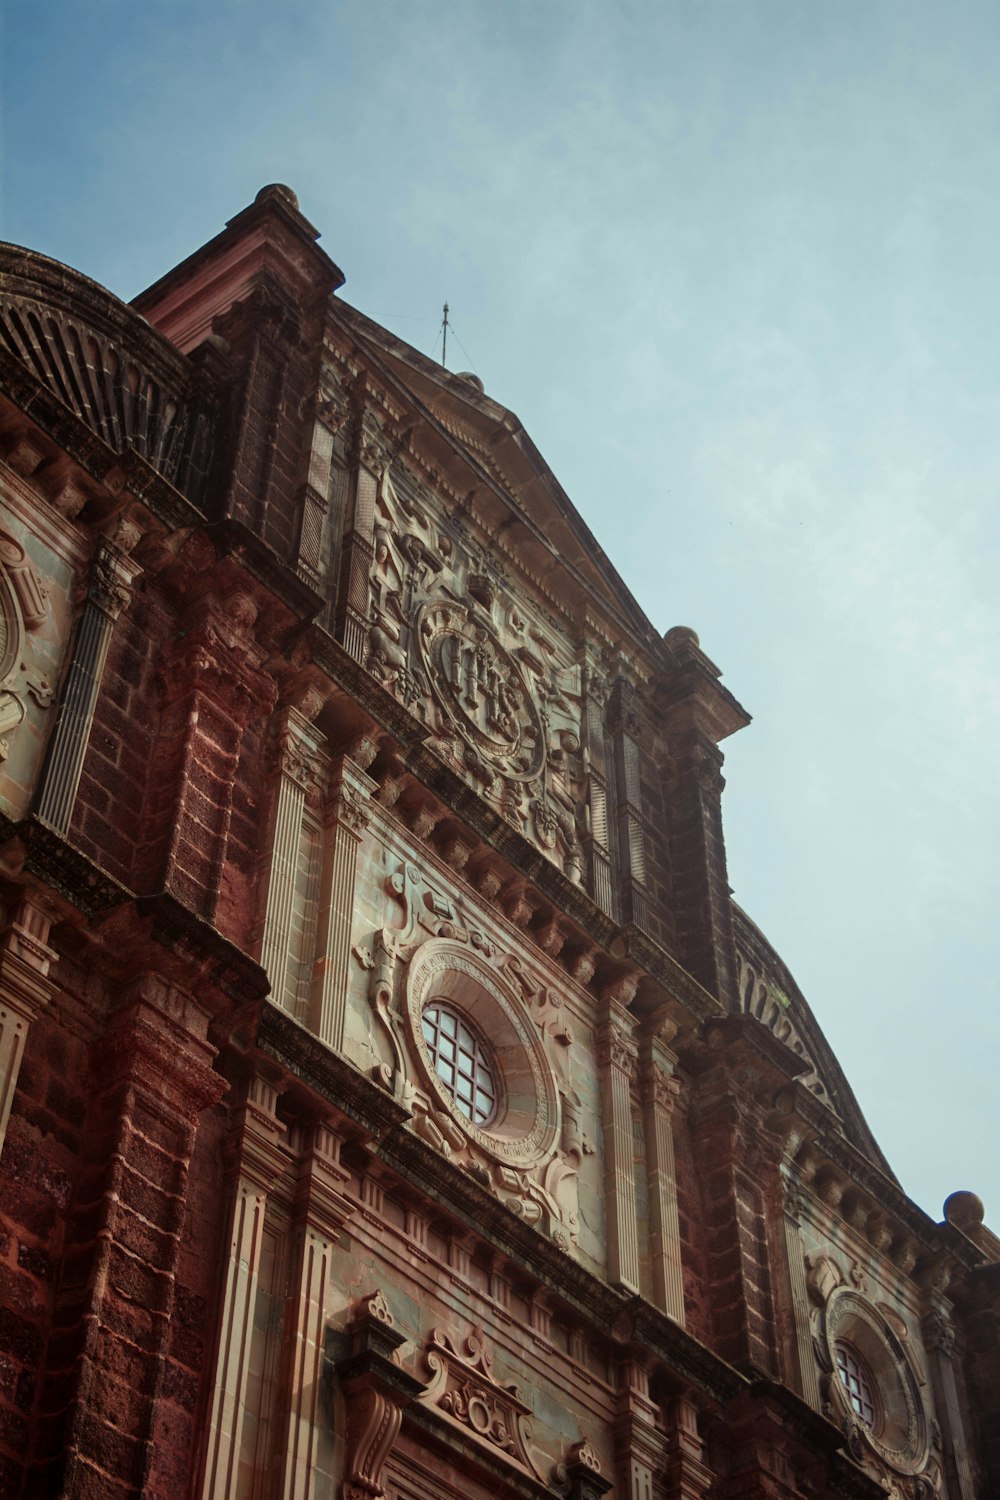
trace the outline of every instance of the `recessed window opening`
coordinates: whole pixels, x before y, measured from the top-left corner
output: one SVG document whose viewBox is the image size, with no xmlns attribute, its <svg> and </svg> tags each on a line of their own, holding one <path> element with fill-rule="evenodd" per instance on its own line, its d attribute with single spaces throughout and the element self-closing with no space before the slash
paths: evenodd
<svg viewBox="0 0 1000 1500">
<path fill-rule="evenodd" d="M 499 1101 L 499 1086 L 497 1070 L 491 1049 L 466 1018 L 449 1005 L 436 1000 L 424 1008 L 421 1019 L 423 1037 L 436 1073 L 460 1112 L 476 1125 L 482 1126 L 490 1123 L 496 1115 Z"/>
<path fill-rule="evenodd" d="M 852 1410 L 868 1427 L 875 1427 L 876 1407 L 874 1386 L 864 1364 L 850 1345 L 839 1340 L 835 1347 L 839 1378 L 847 1394 Z"/>
</svg>

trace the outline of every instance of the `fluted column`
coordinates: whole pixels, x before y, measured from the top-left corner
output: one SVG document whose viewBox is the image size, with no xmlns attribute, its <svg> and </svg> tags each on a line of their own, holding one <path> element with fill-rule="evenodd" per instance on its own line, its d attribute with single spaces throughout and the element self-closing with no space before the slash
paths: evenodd
<svg viewBox="0 0 1000 1500">
<path fill-rule="evenodd" d="M 604 1018 L 598 1035 L 598 1058 L 601 1074 L 609 1282 L 635 1292 L 640 1291 L 640 1276 L 632 1115 L 632 1089 L 636 1074 L 638 1051 L 632 1018 L 624 1004 L 609 996 L 606 1000 Z"/>
<path fill-rule="evenodd" d="M 378 489 L 388 468 L 390 459 L 389 449 L 380 427 L 372 414 L 365 412 L 358 418 L 355 442 L 354 466 L 350 486 L 348 525 L 344 542 L 341 577 L 341 602 L 338 614 L 339 636 L 346 650 L 358 661 L 363 661 L 367 653 L 370 624 L 370 575 L 375 552 L 374 539 Z"/>
<path fill-rule="evenodd" d="M 337 1052 L 343 1049 L 351 935 L 358 851 L 371 815 L 371 798 L 377 784 L 346 756 L 332 768 L 326 855 L 317 937 L 317 952 L 310 1024 L 317 1035 Z"/>
<path fill-rule="evenodd" d="M 25 895 L 7 914 L 0 937 L 0 1152 L 1 1154 L 24 1051 L 31 1024 L 52 997 L 56 987 L 48 977 L 49 968 L 57 955 L 46 945 L 52 917 L 31 895 Z"/>
<path fill-rule="evenodd" d="M 789 1175 L 783 1180 L 783 1207 L 782 1222 L 795 1334 L 794 1343 L 790 1350 L 798 1380 L 798 1389 L 804 1400 L 817 1411 L 822 1409 L 819 1385 L 819 1378 L 810 1325 L 810 1301 L 806 1274 L 801 1226 L 805 1202 L 805 1191 L 796 1177 Z"/>
<path fill-rule="evenodd" d="M 283 1142 L 285 1130 L 274 1114 L 278 1094 L 270 1080 L 259 1073 L 251 1079 L 240 1135 L 234 1154 L 232 1219 L 211 1408 L 202 1500 L 234 1500 L 237 1490 L 249 1370 L 250 1346 L 259 1277 L 265 1213 L 269 1191 L 288 1166 L 289 1153 Z"/>
<path fill-rule="evenodd" d="M 321 755 L 322 735 L 297 708 L 288 707 L 278 726 L 279 748 L 279 773 L 269 881 L 264 925 L 261 962 L 270 979 L 272 999 L 282 1005 L 285 998 L 295 891 L 301 855 L 301 837 L 308 796 L 315 788 L 315 769 Z"/>
<path fill-rule="evenodd" d="M 923 1323 L 924 1343 L 928 1356 L 936 1411 L 944 1431 L 944 1457 L 950 1496 L 953 1490 L 958 1500 L 974 1500 L 976 1491 L 968 1459 L 969 1439 L 963 1418 L 966 1410 L 958 1388 L 954 1366 L 956 1335 L 952 1303 L 943 1295 L 949 1276 L 943 1263 L 931 1270 Z"/>
<path fill-rule="evenodd" d="M 615 685 L 611 706 L 616 798 L 620 920 L 645 929 L 648 925 L 648 896 L 646 882 L 646 839 L 642 815 L 642 795 L 640 761 L 640 741 L 642 730 L 634 687 L 624 678 L 619 678 Z"/>
<path fill-rule="evenodd" d="M 115 542 L 102 537 L 93 560 L 83 609 L 77 626 L 70 663 L 59 701 L 57 716 L 40 782 L 36 806 L 38 818 L 60 834 L 69 831 L 74 805 L 92 725 L 93 715 L 115 622 L 132 597 L 131 585 L 141 569 L 127 555 L 140 537 L 138 529 L 124 522 L 115 534 Z"/>
<path fill-rule="evenodd" d="M 585 652 L 582 665 L 583 682 L 582 745 L 587 775 L 588 817 L 587 849 L 589 853 L 591 893 L 596 904 L 611 917 L 617 916 L 612 853 L 610 778 L 614 771 L 609 766 L 604 724 L 604 716 L 608 693 L 606 678 L 596 662 Z"/>
<path fill-rule="evenodd" d="M 672 1022 L 662 1021 L 645 1037 L 642 1085 L 647 1149 L 653 1301 L 678 1323 L 684 1325 L 684 1295 L 675 1157 L 673 1140 L 672 1117 L 681 1088 L 675 1074 L 677 1059 L 667 1044 L 676 1032 Z"/>
<path fill-rule="evenodd" d="M 289 1321 L 286 1327 L 287 1384 L 289 1405 L 281 1463 L 280 1500 L 309 1500 L 329 1493 L 333 1484 L 332 1457 L 320 1415 L 325 1331 L 329 1314 L 327 1303 L 331 1253 L 344 1223 L 356 1205 L 340 1191 L 350 1175 L 339 1163 L 340 1139 L 324 1125 L 316 1125 L 303 1157 L 298 1198 L 293 1267 L 289 1285 Z"/>
</svg>

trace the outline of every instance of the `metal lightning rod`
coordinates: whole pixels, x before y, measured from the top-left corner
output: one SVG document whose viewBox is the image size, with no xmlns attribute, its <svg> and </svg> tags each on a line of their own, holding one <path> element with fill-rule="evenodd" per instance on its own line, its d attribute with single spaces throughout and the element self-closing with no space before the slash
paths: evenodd
<svg viewBox="0 0 1000 1500">
<path fill-rule="evenodd" d="M 441 366 L 446 368 L 446 353 L 448 325 L 449 305 L 445 302 L 443 308 L 443 331 L 442 354 Z"/>
</svg>

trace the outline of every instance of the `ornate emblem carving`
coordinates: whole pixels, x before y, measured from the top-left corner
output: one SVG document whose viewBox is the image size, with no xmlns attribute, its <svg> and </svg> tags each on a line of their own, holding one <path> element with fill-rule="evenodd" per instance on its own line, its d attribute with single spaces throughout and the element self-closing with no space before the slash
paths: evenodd
<svg viewBox="0 0 1000 1500">
<path fill-rule="evenodd" d="M 531 1408 L 521 1400 L 516 1384 L 499 1382 L 494 1372 L 492 1351 L 482 1331 L 473 1328 L 460 1350 L 444 1330 L 436 1329 L 430 1334 L 423 1358 L 432 1378 L 419 1403 L 438 1408 L 451 1421 L 472 1433 L 473 1438 L 503 1457 L 520 1471 L 540 1480 L 544 1476 L 531 1451 Z"/>
<path fill-rule="evenodd" d="M 491 772 L 527 782 L 538 776 L 544 763 L 545 749 L 541 719 L 517 661 L 505 651 L 482 609 L 443 601 L 425 605 L 419 615 L 417 638 L 427 678 L 456 728 Z"/>
<path fill-rule="evenodd" d="M 491 802 L 506 820 L 578 882 L 583 872 L 582 821 L 586 804 L 586 771 L 581 755 L 581 669 L 570 644 L 550 634 L 540 609 L 532 618 L 509 598 L 510 590 L 496 563 L 452 517 L 450 537 L 433 515 L 434 501 L 416 497 L 416 485 L 406 472 L 380 476 L 369 579 L 367 669 L 432 731 L 426 743 Z"/>
<path fill-rule="evenodd" d="M 31 671 L 22 660 L 26 635 L 44 623 L 48 613 L 48 591 L 39 573 L 32 567 L 23 547 L 6 533 L 0 532 L 0 761 L 7 759 L 10 751 L 8 735 L 19 727 L 25 717 L 25 695 L 30 694 L 41 708 L 48 708 L 54 700 L 54 689 L 47 678 Z"/>
</svg>

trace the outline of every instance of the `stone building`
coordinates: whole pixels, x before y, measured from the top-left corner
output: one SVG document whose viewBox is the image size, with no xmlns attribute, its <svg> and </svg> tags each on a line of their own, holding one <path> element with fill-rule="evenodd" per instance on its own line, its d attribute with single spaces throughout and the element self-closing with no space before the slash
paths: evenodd
<svg viewBox="0 0 1000 1500">
<path fill-rule="evenodd" d="M 964 1500 L 1000 1493 L 1000 1250 L 972 1193 L 955 1193 L 936 1224 L 901 1193 L 795 980 L 728 891 L 718 744 L 748 721 L 691 629 L 658 634 L 641 612 L 515 417 L 470 377 L 443 371 L 337 297 L 343 279 L 287 188 L 269 186 L 215 238 L 127 306 L 76 272 L 14 247 L 3 250 L 0 328 L 0 1494 L 118 1500 L 379 1500 L 591 1499 Z"/>
</svg>

